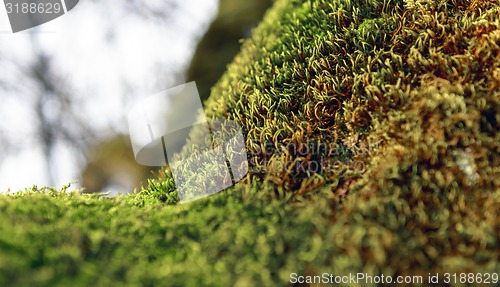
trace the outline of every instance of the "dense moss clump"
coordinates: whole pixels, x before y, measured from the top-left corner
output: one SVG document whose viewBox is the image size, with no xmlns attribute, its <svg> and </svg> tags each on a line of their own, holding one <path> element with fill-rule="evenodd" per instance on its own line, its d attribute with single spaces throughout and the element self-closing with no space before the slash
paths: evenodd
<svg viewBox="0 0 500 287">
<path fill-rule="evenodd" d="M 497 1 L 362 1 L 342 0 L 338 1 L 278 1 L 250 40 L 246 41 L 225 75 L 212 90 L 211 97 L 206 104 L 208 117 L 233 119 L 240 122 L 246 131 L 248 150 L 252 167 L 249 179 L 256 179 L 294 195 L 307 195 L 314 198 L 319 190 L 335 193 L 344 202 L 333 212 L 331 229 L 343 223 L 342 231 L 332 238 L 323 238 L 345 252 L 332 257 L 334 270 L 342 270 L 335 260 L 350 253 L 350 263 L 377 272 L 425 274 L 455 269 L 480 271 L 498 269 L 500 224 L 498 217 L 500 198 L 499 116 L 500 76 L 500 8 Z"/>
<path fill-rule="evenodd" d="M 451 188 L 463 191 L 472 187 L 489 194 L 500 184 L 494 175 L 498 170 L 498 143 L 499 73 L 500 9 L 496 1 L 345 1 L 327 2 L 279 1 L 252 38 L 243 45 L 242 51 L 213 90 L 211 99 L 207 103 L 209 116 L 230 118 L 242 123 L 247 132 L 247 144 L 255 167 L 278 161 L 287 164 L 316 160 L 318 156 L 328 156 L 328 160 L 338 159 L 340 163 L 358 162 L 362 168 L 336 168 L 326 165 L 316 173 L 310 170 L 267 167 L 265 176 L 288 190 L 301 193 L 316 189 L 318 185 L 306 181 L 333 184 L 332 188 L 359 183 L 355 189 L 376 193 L 404 186 L 444 193 Z M 411 186 L 411 181 L 420 173 L 431 174 Z M 322 144 L 332 149 L 314 149 Z M 302 153 L 295 147 L 303 147 Z"/>
<path fill-rule="evenodd" d="M 206 103 L 207 115 L 212 118 L 227 118 L 240 122 L 245 131 L 251 171 L 241 182 L 226 191 L 188 204 L 178 205 L 174 182 L 166 169 L 139 193 L 110 199 L 59 192 L 40 193 L 37 189 L 11 196 L 0 196 L 0 286 L 85 286 L 92 284 L 99 286 L 277 286 L 290 285 L 291 273 L 302 275 L 344 275 L 363 273 L 373 276 L 422 276 L 423 283 L 408 285 L 429 286 L 428 273 L 439 274 L 441 286 L 467 286 L 458 282 L 444 283 L 444 273 L 497 273 L 500 269 L 500 225 L 498 210 L 500 199 L 499 117 L 500 73 L 500 8 L 497 1 L 465 1 L 414 0 L 398 1 L 319 0 L 303 1 L 277 0 L 274 5 L 215 87 Z M 348 286 L 382 286 L 359 281 Z"/>
<path fill-rule="evenodd" d="M 253 175 L 295 194 L 315 193 L 319 190 L 327 190 L 344 198 L 346 202 L 332 214 L 332 227 L 341 229 L 334 237 L 323 239 L 337 249 L 330 262 L 333 270 L 341 269 L 338 264 L 348 255 L 353 268 L 364 266 L 375 272 L 406 274 L 425 274 L 429 272 L 498 270 L 500 225 L 498 214 L 500 203 L 499 111 L 500 81 L 500 9 L 498 1 L 441 1 L 437 0 L 371 1 L 340 0 L 336 1 L 279 1 L 250 40 L 243 45 L 242 51 L 213 90 L 207 105 L 209 116 L 230 118 L 242 123 L 247 132 L 247 145 L 252 155 L 253 170 L 263 170 L 267 172 Z M 325 268 L 310 268 L 316 272 Z"/>
</svg>

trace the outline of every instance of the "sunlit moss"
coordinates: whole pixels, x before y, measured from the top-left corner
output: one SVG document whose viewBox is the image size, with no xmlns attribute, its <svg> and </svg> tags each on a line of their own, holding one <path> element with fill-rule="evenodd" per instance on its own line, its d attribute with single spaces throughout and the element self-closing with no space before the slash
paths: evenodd
<svg viewBox="0 0 500 287">
<path fill-rule="evenodd" d="M 333 222 L 347 222 L 347 230 L 387 230 L 385 237 L 390 244 L 375 243 L 370 249 L 346 240 L 341 248 L 365 251 L 359 260 L 374 270 L 390 270 L 399 274 L 415 272 L 445 271 L 450 258 L 468 257 L 459 270 L 491 270 L 498 260 L 498 222 L 493 215 L 498 215 L 500 158 L 498 154 L 500 138 L 496 132 L 499 128 L 500 48 L 500 9 L 497 1 L 341 1 L 278 1 L 251 39 L 245 42 L 239 55 L 213 90 L 207 105 L 209 116 L 230 118 L 241 122 L 247 132 L 247 146 L 250 152 L 282 143 L 296 144 L 315 141 L 347 147 L 342 156 L 333 152 L 328 159 L 346 165 L 350 162 L 362 163 L 365 169 L 344 169 L 326 168 L 319 171 L 274 168 L 318 160 L 315 153 L 295 154 L 286 151 L 268 156 L 260 154 L 252 158 L 253 168 L 267 173 L 250 173 L 249 178 L 257 177 L 293 194 L 307 194 L 326 189 L 343 197 L 344 204 L 333 217 Z M 463 233 L 483 235 L 463 238 Z M 391 208 L 384 208 L 385 201 Z"/>
<path fill-rule="evenodd" d="M 27 193 L 0 197 L 0 285 L 27 286 L 163 286 L 288 286 L 291 271 L 303 275 L 364 273 L 388 276 L 406 275 L 427 277 L 429 273 L 491 273 L 500 271 L 499 261 L 500 145 L 499 127 L 500 65 L 500 9 L 497 1 L 385 0 L 290 1 L 278 0 L 249 40 L 244 41 L 241 51 L 215 87 L 205 107 L 209 118 L 227 118 L 238 121 L 244 128 L 251 171 L 240 183 L 225 191 L 191 203 L 179 205 L 172 176 L 166 170 L 136 194 L 111 199 L 52 191 L 46 195 L 35 188 Z M 326 163 L 321 169 L 312 168 L 316 162 Z"/>
</svg>

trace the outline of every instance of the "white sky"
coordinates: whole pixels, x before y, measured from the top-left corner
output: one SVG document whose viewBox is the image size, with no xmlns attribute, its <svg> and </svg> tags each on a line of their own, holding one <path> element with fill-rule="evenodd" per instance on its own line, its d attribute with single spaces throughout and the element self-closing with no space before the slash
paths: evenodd
<svg viewBox="0 0 500 287">
<path fill-rule="evenodd" d="M 30 97 L 22 92 L 29 81 L 12 72 L 9 66 L 33 60 L 33 52 L 29 38 L 29 33 L 38 33 L 40 43 L 46 53 L 52 55 L 60 72 L 69 82 L 77 99 L 85 99 L 84 103 L 79 109 L 89 123 L 95 128 L 103 130 L 111 129 L 127 134 L 126 107 L 135 99 L 167 89 L 175 84 L 173 75 L 183 71 L 189 63 L 198 38 L 216 14 L 217 0 L 181 0 L 177 1 L 183 9 L 166 25 L 146 21 L 139 16 L 131 14 L 118 5 L 104 2 L 98 3 L 82 0 L 79 4 L 67 14 L 41 26 L 35 30 L 12 34 L 4 5 L 0 5 L 0 62 L 3 66 L 0 70 L 0 78 L 15 86 L 21 85 L 21 93 L 5 95 L 5 91 L 0 90 L 0 131 L 15 143 L 20 152 L 13 154 L 5 154 L 0 151 L 0 192 L 13 191 L 30 187 L 34 184 L 41 186 L 48 185 L 46 168 L 41 148 L 33 137 L 36 132 L 36 120 L 31 109 L 27 105 Z M 79 179 L 79 170 L 75 156 L 68 147 L 58 147 L 56 162 L 57 167 L 56 182 L 57 187 Z M 160 3 L 162 0 L 144 0 L 145 3 Z M 112 34 L 112 44 L 106 38 Z M 13 60 L 9 63 L 2 59 L 7 58 Z"/>
</svg>

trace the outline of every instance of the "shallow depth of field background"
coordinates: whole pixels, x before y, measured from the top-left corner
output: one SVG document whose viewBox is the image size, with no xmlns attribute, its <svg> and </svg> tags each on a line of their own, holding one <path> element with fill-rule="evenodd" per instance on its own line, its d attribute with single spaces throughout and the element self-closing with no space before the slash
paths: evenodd
<svg viewBox="0 0 500 287">
<path fill-rule="evenodd" d="M 41 26 L 15 34 L 11 33 L 4 6 L 0 7 L 0 154 L 0 192 L 16 191 L 34 185 L 43 186 L 47 185 L 60 186 L 74 181 L 73 186 L 85 187 L 88 192 L 105 191 L 130 192 L 139 186 L 152 171 L 135 163 L 130 146 L 126 116 L 128 106 L 136 100 L 188 81 L 196 81 L 202 98 L 208 97 L 210 87 L 218 78 L 239 48 L 239 39 L 249 36 L 253 27 L 270 4 L 270 0 L 246 1 L 212 0 L 208 1 L 154 0 L 141 1 L 131 0 L 109 3 L 88 0 L 82 1 L 68 14 Z"/>
</svg>

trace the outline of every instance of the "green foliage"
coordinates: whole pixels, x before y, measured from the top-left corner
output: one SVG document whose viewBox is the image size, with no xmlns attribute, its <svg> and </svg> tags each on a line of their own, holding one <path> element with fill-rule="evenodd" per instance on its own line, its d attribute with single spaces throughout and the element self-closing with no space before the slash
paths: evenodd
<svg viewBox="0 0 500 287">
<path fill-rule="evenodd" d="M 208 117 L 225 117 L 240 122 L 245 130 L 251 172 L 238 184 L 220 194 L 179 206 L 173 180 L 166 170 L 138 193 L 121 197 L 109 198 L 53 191 L 42 193 L 35 189 L 24 193 L 0 197 L 0 286 L 76 286 L 93 284 L 97 286 L 279 286 L 288 285 L 290 273 L 317 275 L 326 272 L 338 275 L 360 272 L 388 276 L 452 272 L 498 272 L 500 259 L 499 239 L 500 167 L 499 105 L 500 83 L 500 9 L 496 1 L 465 1 L 418 0 L 392 1 L 324 0 L 300 1 L 278 0 L 215 87 L 206 105 Z M 353 162 L 362 164 L 362 169 L 338 168 Z M 328 148 L 316 153 L 313 147 L 319 142 Z M 310 164 L 320 161 L 326 165 L 314 171 Z"/>
<path fill-rule="evenodd" d="M 311 261 L 319 250 L 318 241 L 303 240 L 303 234 L 310 234 L 316 229 L 315 225 L 326 226 L 328 209 L 326 199 L 319 203 L 298 210 L 286 200 L 270 200 L 263 196 L 267 191 L 260 183 L 254 182 L 241 190 L 218 194 L 189 204 L 170 206 L 160 203 L 137 204 L 137 195 L 108 198 L 91 195 L 35 188 L 22 193 L 0 196 L 0 286 L 235 286 L 281 285 L 287 280 L 288 272 L 305 269 L 307 262 Z"/>
</svg>

